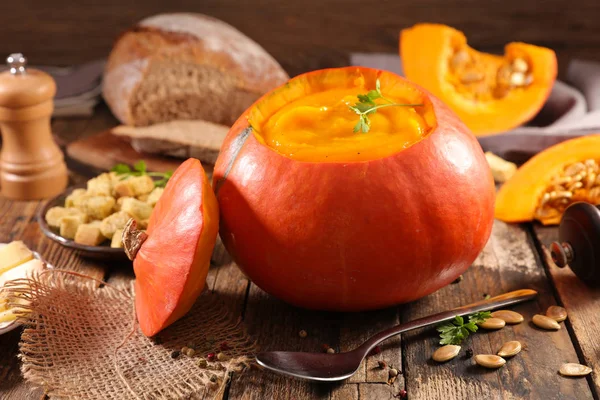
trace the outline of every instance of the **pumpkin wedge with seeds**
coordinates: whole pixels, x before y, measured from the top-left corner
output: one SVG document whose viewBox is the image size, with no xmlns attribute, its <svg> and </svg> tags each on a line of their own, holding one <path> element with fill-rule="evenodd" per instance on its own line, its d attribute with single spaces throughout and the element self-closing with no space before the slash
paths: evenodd
<svg viewBox="0 0 600 400">
<path fill-rule="evenodd" d="M 575 202 L 587 202 L 593 204 L 600 204 L 600 135 L 596 134 L 568 140 L 550 147 L 534 156 L 521 166 L 516 172 L 498 191 L 495 207 L 495 217 L 502 221 L 512 223 L 537 220 L 546 225 L 559 225 L 563 212 L 567 207 Z"/>
<path fill-rule="evenodd" d="M 476 136 L 481 136 L 504 132 L 525 123 L 536 115 L 548 97 L 556 78 L 557 70 L 557 62 L 555 52 L 548 48 L 517 42 L 506 44 L 504 56 L 480 52 L 470 47 L 464 34 L 452 27 L 440 24 L 421 23 L 409 28 L 402 30 L 400 37 L 400 51 L 404 72 L 407 78 L 422 86 L 444 101 L 448 106 L 454 110 Z"/>
</svg>

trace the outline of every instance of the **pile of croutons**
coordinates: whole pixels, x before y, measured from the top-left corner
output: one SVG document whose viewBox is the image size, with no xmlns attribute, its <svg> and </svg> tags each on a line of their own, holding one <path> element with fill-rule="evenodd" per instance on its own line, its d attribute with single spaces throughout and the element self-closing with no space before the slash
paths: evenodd
<svg viewBox="0 0 600 400">
<path fill-rule="evenodd" d="M 100 174 L 87 182 L 87 189 L 76 189 L 66 198 L 64 207 L 60 206 L 50 208 L 45 215 L 45 220 L 50 227 L 57 229 L 62 237 L 73 240 L 77 243 L 92 246 L 97 246 L 110 239 L 110 246 L 116 248 L 123 247 L 121 239 L 123 228 L 130 218 L 135 219 L 140 229 L 146 229 L 152 210 L 165 189 L 156 186 L 151 177 L 147 175 L 121 177 L 114 172 Z"/>
</svg>

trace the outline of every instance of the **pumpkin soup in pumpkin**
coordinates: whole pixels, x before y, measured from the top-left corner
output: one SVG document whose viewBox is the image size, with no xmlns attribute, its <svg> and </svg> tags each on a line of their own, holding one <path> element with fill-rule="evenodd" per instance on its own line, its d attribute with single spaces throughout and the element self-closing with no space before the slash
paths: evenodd
<svg viewBox="0 0 600 400">
<path fill-rule="evenodd" d="M 466 36 L 461 32 L 446 25 L 422 23 L 400 31 L 400 53 L 405 76 L 431 92 L 453 109 L 468 127 L 478 136 L 500 133 L 512 129 L 529 121 L 538 113 L 548 97 L 555 81 L 557 72 L 557 62 L 555 53 L 550 49 L 529 44 L 517 42 L 506 44 L 504 56 L 479 52 L 468 46 Z"/>
<path fill-rule="evenodd" d="M 349 67 L 316 71 L 298 76 L 262 97 L 239 118 L 224 141 L 213 175 L 221 217 L 220 234 L 227 249 L 241 269 L 262 289 L 294 305 L 313 309 L 350 311 L 380 308 L 417 299 L 449 284 L 468 268 L 488 240 L 493 222 L 494 182 L 482 150 L 474 136 L 448 107 L 416 85 L 390 72 L 360 67 Z"/>
</svg>

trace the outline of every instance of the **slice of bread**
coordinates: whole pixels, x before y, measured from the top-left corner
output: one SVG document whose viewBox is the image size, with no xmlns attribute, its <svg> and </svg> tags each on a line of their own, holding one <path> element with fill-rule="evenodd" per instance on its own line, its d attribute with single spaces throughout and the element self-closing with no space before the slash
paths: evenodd
<svg viewBox="0 0 600 400">
<path fill-rule="evenodd" d="M 103 78 L 103 96 L 113 113 L 123 124 L 133 126 L 146 126 L 178 119 L 192 120 L 199 119 L 230 126 L 261 95 L 287 81 L 289 76 L 271 55 L 258 44 L 232 26 L 215 18 L 195 13 L 166 13 L 148 17 L 126 31 L 118 37 L 109 55 Z"/>
<path fill-rule="evenodd" d="M 211 164 L 215 164 L 222 143 L 230 127 L 202 120 L 177 120 L 168 122 L 160 123 L 145 127 L 136 127 L 121 125 L 112 129 L 112 134 L 125 138 L 130 141 L 133 148 L 140 153 L 160 154 L 184 159 L 192 157 Z"/>
</svg>

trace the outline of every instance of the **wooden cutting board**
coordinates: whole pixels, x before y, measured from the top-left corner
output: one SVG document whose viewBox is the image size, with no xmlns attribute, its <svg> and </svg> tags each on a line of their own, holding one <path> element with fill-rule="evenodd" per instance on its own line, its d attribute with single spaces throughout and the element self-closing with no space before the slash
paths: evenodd
<svg viewBox="0 0 600 400">
<path fill-rule="evenodd" d="M 83 174 L 94 174 L 109 170 L 116 164 L 121 163 L 132 165 L 141 160 L 145 161 L 149 171 L 163 172 L 175 170 L 184 160 L 171 157 L 140 153 L 133 149 L 129 143 L 111 134 L 110 129 L 81 139 L 71 143 L 66 148 L 67 160 L 69 167 Z M 208 174 L 212 172 L 213 165 L 203 163 L 203 166 Z"/>
</svg>

